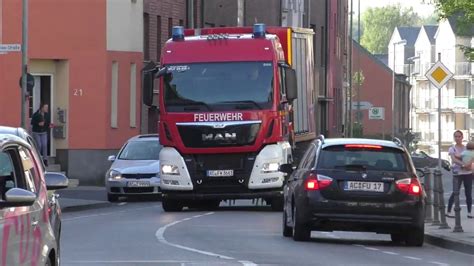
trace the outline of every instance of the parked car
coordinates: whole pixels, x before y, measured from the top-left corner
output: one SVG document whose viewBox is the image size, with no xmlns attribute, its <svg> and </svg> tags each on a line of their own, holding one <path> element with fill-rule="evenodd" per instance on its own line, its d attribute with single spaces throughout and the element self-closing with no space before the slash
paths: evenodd
<svg viewBox="0 0 474 266">
<path fill-rule="evenodd" d="M 37 156 L 40 160 L 38 162 L 40 171 L 43 172 L 47 182 L 51 182 L 51 185 L 56 184 L 61 184 L 61 186 L 52 186 L 48 187 L 49 192 L 48 195 L 48 208 L 49 220 L 53 229 L 56 238 L 58 242 L 58 256 L 60 247 L 59 242 L 60 242 L 61 226 L 61 209 L 59 201 L 58 202 L 59 195 L 55 193 L 55 189 L 67 188 L 68 184 L 68 180 L 67 176 L 61 173 L 57 172 L 51 172 L 47 171 L 43 161 L 37 148 L 36 143 L 32 137 L 25 129 L 21 128 L 10 127 L 4 126 L 0 126 L 0 134 L 8 134 L 16 136 L 24 140 L 31 146 L 32 150 Z M 63 187 L 62 182 L 66 182 Z"/>
<path fill-rule="evenodd" d="M 296 168 L 289 164 L 281 165 L 280 170 L 289 174 L 284 190 L 283 235 L 287 237 L 291 236 L 297 241 L 304 241 L 309 239 L 311 230 L 330 231 L 336 230 L 345 231 L 363 231 L 389 234 L 394 242 L 404 242 L 408 245 L 422 246 L 424 238 L 424 193 L 418 177 L 424 173 L 415 169 L 406 148 L 398 141 L 394 142 L 381 140 L 343 138 L 345 139 L 326 139 L 322 137 L 312 143 Z"/>
<path fill-rule="evenodd" d="M 113 155 L 109 156 L 108 160 L 113 162 L 106 174 L 106 181 L 107 197 L 110 202 L 115 202 L 122 196 L 154 196 L 158 198 L 161 196 L 160 187 L 159 158 L 159 153 L 162 147 L 159 141 L 158 135 L 154 134 L 140 135 L 131 138 L 122 147 L 117 156 Z"/>
<path fill-rule="evenodd" d="M 422 168 L 426 167 L 431 168 L 436 168 L 438 165 L 438 158 L 435 158 L 430 156 L 426 153 L 423 151 L 418 151 L 420 152 L 415 152 L 411 154 L 412 161 L 416 168 Z M 451 169 L 451 165 L 449 161 L 442 159 L 442 166 L 446 171 L 450 171 Z"/>
<path fill-rule="evenodd" d="M 41 168 L 41 159 L 30 145 L 24 140 L 11 134 L 0 134 L 0 238 L 2 242 L 2 248 L 0 255 L 4 265 L 59 265 L 59 242 L 51 225 L 48 214 L 49 210 L 47 189 L 59 189 L 67 186 L 67 180 L 64 176 L 56 175 L 52 178 L 45 180 L 45 175 Z M 21 228 L 28 228 L 28 230 L 17 230 L 17 225 Z"/>
</svg>

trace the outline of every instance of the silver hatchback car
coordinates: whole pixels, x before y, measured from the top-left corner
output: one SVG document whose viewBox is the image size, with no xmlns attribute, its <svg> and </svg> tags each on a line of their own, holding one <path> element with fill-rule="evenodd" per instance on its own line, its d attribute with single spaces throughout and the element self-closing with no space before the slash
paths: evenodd
<svg viewBox="0 0 474 266">
<path fill-rule="evenodd" d="M 120 196 L 156 196 L 158 199 L 161 195 L 160 189 L 159 158 L 159 153 L 162 147 L 159 141 L 158 135 L 154 134 L 140 135 L 131 138 L 122 147 L 117 156 L 113 155 L 109 156 L 108 160 L 113 162 L 105 177 L 105 182 L 107 190 L 107 195 L 108 201 L 113 202 L 117 201 Z"/>
</svg>

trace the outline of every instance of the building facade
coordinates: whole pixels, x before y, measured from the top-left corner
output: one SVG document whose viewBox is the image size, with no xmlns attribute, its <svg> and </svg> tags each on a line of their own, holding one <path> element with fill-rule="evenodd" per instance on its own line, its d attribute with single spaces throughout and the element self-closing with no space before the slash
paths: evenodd
<svg viewBox="0 0 474 266">
<path fill-rule="evenodd" d="M 99 184 L 104 182 L 104 174 L 108 167 L 107 156 L 116 152 L 127 138 L 139 133 L 140 119 L 141 80 L 140 75 L 143 59 L 143 2 L 126 0 L 86 0 L 80 1 L 38 0 L 29 2 L 28 61 L 28 72 L 34 76 L 35 84 L 26 100 L 27 130 L 32 114 L 38 109 L 41 102 L 49 104 L 51 117 L 51 121 L 54 125 L 49 136 L 49 151 L 50 161 L 60 164 L 60 169 L 66 172 L 70 178 L 78 179 L 82 184 Z M 21 105 L 19 81 L 21 74 L 21 53 L 10 52 L 0 55 L 0 125 L 20 126 Z M 0 43 L 22 43 L 22 1 L 11 1 L 1 0 L 0 26 Z"/>
<path fill-rule="evenodd" d="M 412 96 L 412 111 L 413 129 L 420 136 L 419 148 L 430 154 L 438 155 L 438 89 L 430 84 L 425 75 L 428 69 L 439 60 L 455 75 L 441 90 L 441 153 L 444 158 L 448 158 L 447 151 L 453 140 L 453 134 L 455 130 L 462 130 L 465 140 L 473 139 L 474 135 L 474 117 L 473 113 L 474 105 L 474 69 L 473 63 L 468 61 L 459 47 L 459 45 L 471 46 L 474 39 L 474 30 L 467 31 L 465 35 L 457 34 L 457 24 L 454 17 L 440 22 L 436 28 L 423 26 L 416 43 L 416 52 L 415 70 L 412 74 L 412 79 L 414 83 L 414 88 Z"/>
</svg>

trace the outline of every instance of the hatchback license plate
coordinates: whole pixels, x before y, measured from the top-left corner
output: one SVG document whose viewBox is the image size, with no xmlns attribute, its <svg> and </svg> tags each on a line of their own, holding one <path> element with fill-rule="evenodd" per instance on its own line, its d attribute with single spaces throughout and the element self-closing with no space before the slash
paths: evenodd
<svg viewBox="0 0 474 266">
<path fill-rule="evenodd" d="M 127 184 L 128 187 L 148 187 L 150 186 L 150 182 L 148 181 L 129 181 Z"/>
<path fill-rule="evenodd" d="M 233 170 L 208 170 L 207 172 L 207 176 L 212 177 L 227 177 L 235 175 Z"/>
<path fill-rule="evenodd" d="M 384 189 L 383 182 L 367 182 L 351 181 L 347 181 L 344 186 L 344 190 L 349 191 L 360 191 L 379 192 L 384 192 Z"/>
</svg>

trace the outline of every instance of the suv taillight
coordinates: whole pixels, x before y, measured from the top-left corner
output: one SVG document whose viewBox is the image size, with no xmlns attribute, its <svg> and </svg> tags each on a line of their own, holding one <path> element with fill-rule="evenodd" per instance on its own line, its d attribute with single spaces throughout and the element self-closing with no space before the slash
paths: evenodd
<svg viewBox="0 0 474 266">
<path fill-rule="evenodd" d="M 399 180 L 395 182 L 398 189 L 403 192 L 410 195 L 420 196 L 422 193 L 422 188 L 417 178 L 407 178 Z"/>
<path fill-rule="evenodd" d="M 327 187 L 332 183 L 333 179 L 327 176 L 311 173 L 308 177 L 305 182 L 305 189 L 308 190 L 314 191 L 315 190 L 319 190 L 323 189 Z"/>
</svg>

